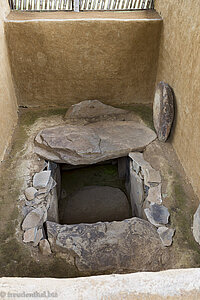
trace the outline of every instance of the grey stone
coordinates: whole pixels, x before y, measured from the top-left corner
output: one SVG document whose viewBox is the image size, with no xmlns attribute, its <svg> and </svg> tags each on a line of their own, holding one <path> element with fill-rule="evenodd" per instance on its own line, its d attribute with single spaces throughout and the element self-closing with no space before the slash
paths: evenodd
<svg viewBox="0 0 200 300">
<path fill-rule="evenodd" d="M 140 172 L 145 168 L 151 168 L 150 164 L 146 161 L 144 160 L 143 153 L 132 152 L 127 155 L 131 158 L 132 162 L 132 166 L 134 170 L 138 175 L 139 173 Z"/>
<path fill-rule="evenodd" d="M 44 195 L 43 196 L 43 197 L 47 196 L 49 192 L 53 189 L 54 189 L 54 188 L 57 184 L 55 180 L 51 177 L 50 178 L 49 182 L 45 188 L 42 188 L 38 189 L 37 197 L 40 196 Z"/>
<path fill-rule="evenodd" d="M 144 184 L 150 187 L 150 186 L 154 186 L 160 184 L 161 182 L 161 177 L 160 172 L 151 167 L 151 165 L 144 159 L 143 154 L 143 153 L 132 152 L 127 155 L 131 158 L 132 162 L 132 166 L 134 170 L 137 174 L 141 174 L 144 180 Z"/>
<path fill-rule="evenodd" d="M 145 167 L 142 169 L 142 173 L 144 177 L 144 184 L 150 187 L 151 186 L 155 186 L 161 183 L 161 179 L 160 172 L 156 170 L 151 167 Z"/>
<path fill-rule="evenodd" d="M 149 208 L 144 209 L 144 211 L 149 222 L 158 227 L 168 223 L 168 220 L 170 215 L 168 210 L 165 206 L 156 204 L 157 203 L 151 203 Z"/>
<path fill-rule="evenodd" d="M 133 168 L 132 161 L 130 161 L 129 166 L 129 177 L 128 190 L 130 197 L 131 201 L 132 211 L 133 216 L 142 217 L 142 208 L 144 200 L 144 185 L 143 181 L 140 177 L 134 170 Z"/>
<path fill-rule="evenodd" d="M 200 205 L 199 205 L 194 215 L 193 220 L 193 235 L 196 242 L 200 244 Z"/>
<path fill-rule="evenodd" d="M 47 197 L 47 219 L 48 221 L 59 222 L 58 205 L 58 199 L 57 190 L 55 186 L 50 192 Z"/>
<path fill-rule="evenodd" d="M 65 116 L 65 119 L 70 119 L 74 120 L 79 119 L 83 119 L 92 122 L 103 120 L 108 119 L 106 118 L 113 116 L 111 117 L 117 116 L 122 114 L 126 114 L 129 112 L 128 111 L 110 106 L 110 105 L 103 104 L 103 103 L 97 100 L 87 100 L 71 106 L 68 110 Z"/>
<path fill-rule="evenodd" d="M 48 128 L 41 131 L 35 138 L 35 152 L 40 156 L 46 159 L 60 163 L 66 163 L 74 165 L 87 164 L 91 164 L 128 155 L 129 152 L 134 151 L 143 151 L 147 145 L 156 139 L 156 134 L 149 128 L 142 124 L 131 121 L 118 121 L 112 122 L 106 121 L 108 122 L 99 122 L 90 124 L 85 126 L 77 125 L 67 125 Z"/>
<path fill-rule="evenodd" d="M 34 242 L 37 232 L 37 228 L 35 227 L 33 228 L 31 228 L 27 230 L 24 232 L 23 241 L 25 243 Z"/>
<path fill-rule="evenodd" d="M 148 201 L 153 203 L 162 204 L 161 188 L 161 184 L 159 184 L 156 186 L 150 187 L 148 191 L 148 195 L 146 199 Z"/>
<path fill-rule="evenodd" d="M 47 239 L 44 239 L 40 241 L 39 244 L 39 249 L 42 254 L 43 255 L 47 256 L 51 254 L 52 253 L 51 250 L 50 245 Z"/>
<path fill-rule="evenodd" d="M 37 173 L 35 174 L 33 178 L 33 187 L 35 187 L 37 189 L 47 188 L 48 185 L 50 181 L 51 177 L 51 171 L 41 171 L 43 172 Z"/>
<path fill-rule="evenodd" d="M 24 217 L 28 215 L 27 214 L 31 211 L 35 209 L 31 206 L 26 206 L 26 205 L 22 207 L 22 214 Z"/>
<path fill-rule="evenodd" d="M 47 211 L 45 207 L 40 207 L 42 208 L 37 208 L 30 211 L 26 216 L 22 224 L 22 229 L 25 230 L 35 227 L 41 226 L 46 220 L 47 218 Z"/>
<path fill-rule="evenodd" d="M 30 201 L 34 199 L 37 192 L 37 190 L 33 187 L 28 187 L 25 191 L 25 195 L 28 201 L 29 200 Z"/>
<path fill-rule="evenodd" d="M 61 219 L 62 223 L 66 224 L 89 223 L 94 223 L 100 221 L 107 221 L 122 220 L 131 217 L 131 211 L 129 203 L 127 198 L 125 194 L 120 189 L 107 186 L 88 186 L 83 188 L 76 192 L 65 200 L 63 200 L 62 207 L 60 203 L 60 209 L 62 212 Z"/>
<path fill-rule="evenodd" d="M 27 206 L 29 206 L 36 207 L 44 201 L 44 198 L 38 198 L 40 199 L 36 198 L 34 200 L 28 201 L 25 202 Z"/>
<path fill-rule="evenodd" d="M 157 230 L 157 231 L 164 246 L 171 246 L 173 240 L 172 239 L 174 235 L 175 231 L 174 229 L 165 227 L 159 227 Z"/>
<path fill-rule="evenodd" d="M 94 274 L 95 272 L 106 271 L 113 272 L 126 271 L 128 272 L 133 271 L 158 270 L 160 267 L 160 262 L 165 254 L 166 253 L 155 227 L 148 222 L 138 218 L 133 218 L 118 222 L 110 222 L 90 224 L 68 225 L 61 225 L 47 221 L 47 232 L 52 251 L 59 255 L 62 251 L 62 255 L 68 262 L 70 261 L 75 264 L 79 271 L 85 271 L 89 274 Z"/>
<path fill-rule="evenodd" d="M 41 241 L 39 240 L 42 240 L 45 236 L 43 228 L 39 228 L 41 229 L 38 229 L 34 240 L 34 246 L 33 244 L 34 247 L 38 246 L 39 242 Z"/>
<path fill-rule="evenodd" d="M 153 116 L 154 126 L 156 130 L 158 137 L 159 140 L 165 142 L 167 139 L 169 135 L 173 121 L 174 115 L 174 99 L 173 92 L 171 88 L 168 84 L 161 81 L 161 82 L 158 83 L 155 94 L 153 108 Z"/>
<path fill-rule="evenodd" d="M 39 229 L 36 227 L 28 229 L 24 233 L 23 242 L 26 243 L 33 242 L 34 244 L 32 245 L 37 246 L 42 238 L 44 238 L 44 233 L 42 228 Z"/>
</svg>

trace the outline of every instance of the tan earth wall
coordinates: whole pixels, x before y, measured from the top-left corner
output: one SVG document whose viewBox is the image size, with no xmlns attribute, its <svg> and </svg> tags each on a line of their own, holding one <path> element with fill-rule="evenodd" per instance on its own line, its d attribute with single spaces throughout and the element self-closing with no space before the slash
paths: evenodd
<svg viewBox="0 0 200 300">
<path fill-rule="evenodd" d="M 163 19 L 163 29 L 161 41 L 157 79 L 157 82 L 162 80 L 170 84 L 174 91 L 176 98 L 176 102 L 177 106 L 175 128 L 172 141 L 174 147 L 182 163 L 188 177 L 191 182 L 196 193 L 200 195 L 200 186 L 199 182 L 200 178 L 200 8 L 199 1 L 184 0 L 179 3 L 173 0 L 156 0 L 155 5 L 156 10 L 160 13 Z"/>
<path fill-rule="evenodd" d="M 19 105 L 47 107 L 48 106 L 67 106 L 88 99 L 97 99 L 106 103 L 113 104 L 148 103 L 152 102 L 155 82 L 159 47 L 160 32 L 162 22 L 157 12 L 126 12 L 122 13 L 108 12 L 60 13 L 27 13 L 13 12 L 7 20 L 6 27 L 7 38 L 12 70 L 15 81 L 16 93 Z"/>
<path fill-rule="evenodd" d="M 4 32 L 4 23 L 3 21 L 5 17 L 9 12 L 8 1 L 6 0 L 1 0 L 0 3 L 0 162 L 2 161 L 5 151 L 10 142 L 14 127 L 16 123 L 17 119 L 17 103 L 14 91 L 9 63 L 6 44 Z"/>
</svg>

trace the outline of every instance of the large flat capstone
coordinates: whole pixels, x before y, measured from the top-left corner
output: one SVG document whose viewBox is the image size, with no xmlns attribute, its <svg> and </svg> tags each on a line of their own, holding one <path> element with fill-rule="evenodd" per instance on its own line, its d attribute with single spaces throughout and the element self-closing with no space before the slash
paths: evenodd
<svg viewBox="0 0 200 300">
<path fill-rule="evenodd" d="M 63 225 L 47 221 L 47 231 L 48 239 L 50 243 L 52 251 L 58 255 L 61 253 L 62 257 L 65 257 L 68 262 L 75 264 L 79 271 L 88 272 L 88 274 L 92 274 L 104 271 L 112 272 L 127 271 L 140 271 L 148 270 L 155 271 L 160 269 L 160 262 L 164 262 L 166 258 L 166 253 L 155 227 L 148 222 L 144 220 L 135 217 L 133 218 L 118 222 L 101 222 L 93 224 Z"/>
<path fill-rule="evenodd" d="M 123 115 L 128 114 L 128 111 L 126 110 L 113 107 L 114 106 L 107 105 L 97 100 L 86 100 L 76 104 L 72 105 L 68 110 L 65 116 L 65 119 L 75 120 L 77 119 L 78 120 L 83 119 L 92 122 L 96 122 L 98 121 L 107 119 L 112 116 L 112 118 L 117 117 L 119 117 L 119 115 Z"/>
<path fill-rule="evenodd" d="M 134 151 L 140 151 L 144 150 L 146 146 L 156 139 L 156 135 L 154 131 L 142 124 L 132 121 L 101 121 L 103 122 L 92 123 L 84 126 L 82 125 L 73 125 L 67 124 L 63 126 L 58 126 L 44 129 L 38 133 L 35 139 L 35 152 L 40 156 L 48 160 L 60 163 L 66 163 L 74 165 L 91 164 L 128 155 L 129 152 Z"/>
</svg>

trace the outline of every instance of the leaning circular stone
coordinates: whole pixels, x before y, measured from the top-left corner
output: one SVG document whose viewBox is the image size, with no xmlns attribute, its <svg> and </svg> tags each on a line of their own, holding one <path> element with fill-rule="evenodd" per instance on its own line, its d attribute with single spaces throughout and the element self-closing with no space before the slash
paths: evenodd
<svg viewBox="0 0 200 300">
<path fill-rule="evenodd" d="M 168 84 L 161 81 L 161 82 L 158 83 L 155 94 L 153 106 L 153 120 L 155 129 L 157 134 L 160 141 L 165 142 L 167 139 L 169 135 L 173 121 L 174 115 L 174 101 L 173 92 L 171 88 Z"/>
</svg>

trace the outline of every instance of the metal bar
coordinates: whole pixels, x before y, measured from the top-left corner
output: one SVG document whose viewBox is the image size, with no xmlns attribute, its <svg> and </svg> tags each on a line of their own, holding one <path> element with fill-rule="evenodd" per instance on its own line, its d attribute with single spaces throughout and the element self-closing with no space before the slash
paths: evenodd
<svg viewBox="0 0 200 300">
<path fill-rule="evenodd" d="M 104 5 L 104 10 L 108 10 L 108 8 L 109 0 L 105 0 Z"/>
<path fill-rule="evenodd" d="M 59 4 L 60 1 L 57 0 L 56 3 L 56 8 L 54 9 L 58 10 L 59 6 L 60 2 Z"/>
<path fill-rule="evenodd" d="M 119 8 L 121 11 L 122 8 L 123 0 L 120 0 L 119 3 Z"/>
<path fill-rule="evenodd" d="M 84 10 L 86 0 L 82 0 L 82 3 L 81 10 Z"/>
<path fill-rule="evenodd" d="M 135 8 L 136 0 L 133 0 L 132 4 L 131 9 L 134 9 Z"/>
<path fill-rule="evenodd" d="M 98 4 L 98 0 L 96 0 L 96 2 L 94 10 L 97 10 Z"/>
<path fill-rule="evenodd" d="M 115 10 L 118 9 L 119 1 L 121 0 L 116 0 Z"/>
<path fill-rule="evenodd" d="M 110 9 L 113 10 L 114 8 L 115 0 L 111 0 L 111 2 Z"/>
<path fill-rule="evenodd" d="M 137 0 L 136 4 L 135 5 L 135 9 L 138 9 L 140 0 Z"/>
<path fill-rule="evenodd" d="M 144 9 L 146 10 L 154 8 L 154 0 L 8 0 L 11 10 L 32 11 L 50 11 L 48 10 L 54 11 L 73 10 L 77 12 L 81 11 L 100 10 L 108 11 L 111 10 L 134 10 L 132 9 L 140 10 Z"/>
<path fill-rule="evenodd" d="M 74 10 L 75 12 L 79 12 L 79 0 L 74 0 Z"/>
<path fill-rule="evenodd" d="M 94 1 L 96 0 L 92 0 L 91 2 L 91 6 L 90 9 L 93 10 L 94 5 Z"/>
<path fill-rule="evenodd" d="M 124 4 L 123 9 L 127 9 L 128 5 L 127 4 L 128 0 L 124 0 Z"/>
<path fill-rule="evenodd" d="M 40 10 L 40 0 L 37 0 L 37 2 L 36 9 L 39 10 Z"/>
<path fill-rule="evenodd" d="M 89 10 L 89 4 L 90 4 L 89 0 L 87 0 L 86 3 L 86 10 Z"/>
</svg>

